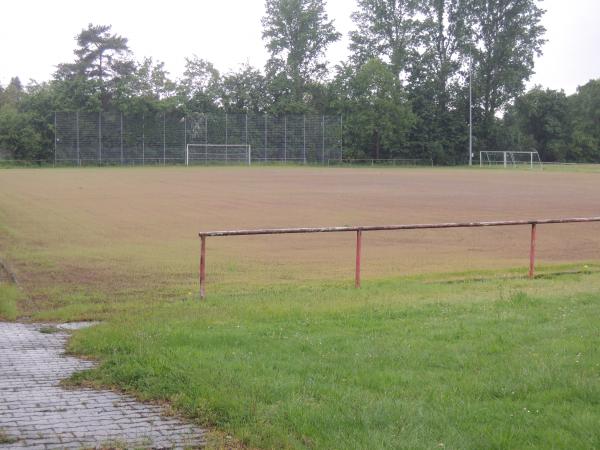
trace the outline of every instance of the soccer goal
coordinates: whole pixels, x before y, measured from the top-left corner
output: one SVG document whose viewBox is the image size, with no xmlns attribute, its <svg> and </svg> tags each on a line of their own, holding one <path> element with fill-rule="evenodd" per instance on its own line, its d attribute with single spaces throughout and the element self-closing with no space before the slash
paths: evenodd
<svg viewBox="0 0 600 450">
<path fill-rule="evenodd" d="M 501 166 L 506 167 L 528 166 L 531 168 L 542 168 L 542 163 L 537 151 L 480 151 L 480 166 Z"/>
<path fill-rule="evenodd" d="M 244 164 L 251 165 L 251 146 L 243 144 L 187 144 L 186 149 L 185 162 L 186 166 L 193 164 Z"/>
</svg>

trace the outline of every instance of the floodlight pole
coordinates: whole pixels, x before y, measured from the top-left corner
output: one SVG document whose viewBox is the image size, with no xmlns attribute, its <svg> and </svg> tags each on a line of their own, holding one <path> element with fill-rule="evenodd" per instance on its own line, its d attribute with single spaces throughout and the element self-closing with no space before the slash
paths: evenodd
<svg viewBox="0 0 600 450">
<path fill-rule="evenodd" d="M 473 149 L 472 148 L 472 55 L 470 50 L 469 78 L 469 166 L 472 166 Z"/>
</svg>

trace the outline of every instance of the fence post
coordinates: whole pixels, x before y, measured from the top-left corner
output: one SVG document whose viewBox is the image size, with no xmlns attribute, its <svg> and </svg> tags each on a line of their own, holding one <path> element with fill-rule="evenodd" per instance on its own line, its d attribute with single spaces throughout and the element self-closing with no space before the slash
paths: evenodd
<svg viewBox="0 0 600 450">
<path fill-rule="evenodd" d="M 201 300 L 205 298 L 205 272 L 206 256 L 205 258 L 206 250 L 206 236 L 202 235 L 201 238 L 201 246 L 200 263 L 199 274 L 200 296 Z"/>
<path fill-rule="evenodd" d="M 307 115 L 303 114 L 303 162 L 305 166 L 307 162 L 306 155 L 306 116 Z"/>
<path fill-rule="evenodd" d="M 189 158 L 187 150 L 187 116 L 184 116 L 184 161 L 186 166 L 190 165 L 189 164 Z"/>
<path fill-rule="evenodd" d="M 77 127 L 76 134 L 77 155 L 77 162 L 78 166 L 81 166 L 80 144 L 80 132 L 79 113 L 79 109 L 76 113 L 76 129 Z"/>
<path fill-rule="evenodd" d="M 54 115 L 54 160 L 53 164 L 54 168 L 56 166 L 57 156 L 57 113 L 55 110 Z"/>
<path fill-rule="evenodd" d="M 142 164 L 144 167 L 145 163 L 145 114 L 143 114 L 142 117 Z"/>
<path fill-rule="evenodd" d="M 343 115 L 340 115 L 340 161 L 343 161 Z"/>
<path fill-rule="evenodd" d="M 535 277 L 535 270 L 536 236 L 536 224 L 532 222 L 531 229 L 530 252 L 530 257 L 529 278 L 532 279 Z"/>
<path fill-rule="evenodd" d="M 226 164 L 228 161 L 228 114 L 226 111 L 225 116 L 225 158 Z"/>
<path fill-rule="evenodd" d="M 355 288 L 361 288 L 361 258 L 362 236 L 362 230 L 358 229 L 356 237 L 356 255 L 355 278 Z"/>
<path fill-rule="evenodd" d="M 100 165 L 102 162 L 102 113 L 100 110 L 99 115 L 99 120 L 98 124 L 99 128 L 99 159 Z"/>
<path fill-rule="evenodd" d="M 284 118 L 284 164 L 287 164 L 287 115 L 285 115 Z"/>
<path fill-rule="evenodd" d="M 268 115 L 269 114 L 265 113 L 264 132 L 264 161 L 268 160 L 267 159 L 267 145 L 268 141 L 267 134 L 267 121 Z"/>
<path fill-rule="evenodd" d="M 322 115 L 322 164 L 325 165 L 325 122 L 324 115 Z"/>
<path fill-rule="evenodd" d="M 167 165 L 166 164 L 166 114 L 167 113 L 163 112 L 163 166 Z"/>
</svg>

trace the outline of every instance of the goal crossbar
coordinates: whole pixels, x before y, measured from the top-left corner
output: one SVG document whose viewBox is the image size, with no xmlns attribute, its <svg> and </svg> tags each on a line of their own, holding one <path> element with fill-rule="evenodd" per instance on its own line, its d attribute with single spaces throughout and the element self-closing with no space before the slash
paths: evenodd
<svg viewBox="0 0 600 450">
<path fill-rule="evenodd" d="M 221 162 L 229 163 L 230 162 L 241 162 L 251 166 L 252 154 L 250 145 L 242 144 L 209 144 L 211 143 L 197 144 L 191 143 L 186 145 L 185 164 L 189 166 L 191 162 L 197 161 L 206 163 Z"/>
<path fill-rule="evenodd" d="M 531 169 L 536 165 L 543 166 L 538 152 L 534 150 L 535 151 L 497 151 L 485 150 L 479 152 L 480 158 L 480 166 L 489 165 L 487 166 L 496 165 L 501 165 L 505 168 L 510 166 L 525 165 L 529 165 Z"/>
</svg>

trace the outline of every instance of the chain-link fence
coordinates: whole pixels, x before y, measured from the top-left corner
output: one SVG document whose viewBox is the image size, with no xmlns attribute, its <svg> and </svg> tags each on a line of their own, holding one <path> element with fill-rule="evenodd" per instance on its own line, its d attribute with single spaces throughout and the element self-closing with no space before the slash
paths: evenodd
<svg viewBox="0 0 600 450">
<path fill-rule="evenodd" d="M 304 115 L 271 116 L 264 114 L 194 114 L 187 116 L 175 113 L 131 114 L 116 112 L 55 112 L 55 163 L 79 165 L 94 164 L 139 165 L 150 164 L 186 164 L 186 150 L 189 144 L 220 147 L 227 151 L 228 147 L 242 146 L 251 149 L 251 162 L 290 162 L 314 164 L 326 164 L 331 160 L 343 160 L 342 118 L 338 116 Z M 220 157 L 214 161 L 198 160 L 193 163 L 223 161 Z"/>
</svg>

